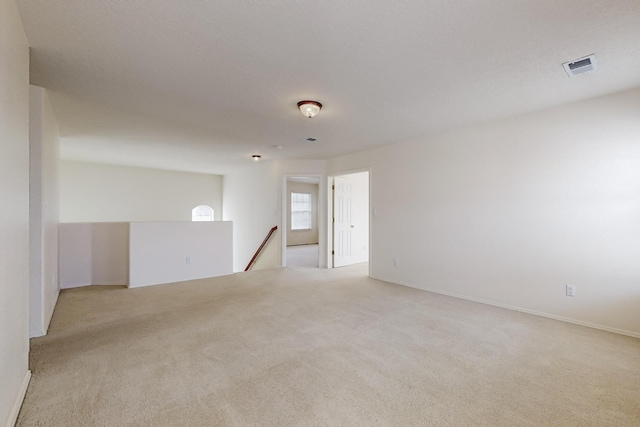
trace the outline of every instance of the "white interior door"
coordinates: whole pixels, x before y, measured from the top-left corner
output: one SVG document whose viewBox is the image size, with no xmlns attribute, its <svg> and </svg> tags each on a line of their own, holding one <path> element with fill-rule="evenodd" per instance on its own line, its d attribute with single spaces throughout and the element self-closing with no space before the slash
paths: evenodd
<svg viewBox="0 0 640 427">
<path fill-rule="evenodd" d="M 369 226 L 370 220 L 369 215 L 370 211 L 369 196 L 369 171 L 361 172 L 333 177 L 332 218 L 332 248 L 333 267 L 339 267 L 369 261 Z"/>
<path fill-rule="evenodd" d="M 348 178 L 338 176 L 334 178 L 333 199 L 333 227 L 334 232 L 333 243 L 333 267 L 339 267 L 354 264 L 353 253 L 353 230 L 355 226 L 352 221 L 353 210 L 353 200 L 352 185 Z"/>
</svg>

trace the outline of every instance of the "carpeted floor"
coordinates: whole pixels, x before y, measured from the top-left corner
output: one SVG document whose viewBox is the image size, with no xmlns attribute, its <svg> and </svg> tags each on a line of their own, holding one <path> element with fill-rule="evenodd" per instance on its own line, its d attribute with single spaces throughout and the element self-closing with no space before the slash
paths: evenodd
<svg viewBox="0 0 640 427">
<path fill-rule="evenodd" d="M 31 365 L 33 376 L 17 425 L 23 426 L 540 426 L 640 426 L 640 340 L 368 279 L 366 264 L 338 269 L 277 269 L 147 288 L 93 287 L 62 291 L 48 336 L 32 340 Z"/>
<path fill-rule="evenodd" d="M 318 266 L 319 253 L 318 244 L 310 244 L 308 245 L 303 245 L 287 246 L 286 253 L 287 267 L 302 267 L 317 268 Z"/>
</svg>

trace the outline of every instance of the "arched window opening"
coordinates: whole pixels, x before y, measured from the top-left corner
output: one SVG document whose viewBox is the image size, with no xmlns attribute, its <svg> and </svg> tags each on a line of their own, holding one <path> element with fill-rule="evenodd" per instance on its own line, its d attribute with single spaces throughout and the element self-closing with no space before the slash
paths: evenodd
<svg viewBox="0 0 640 427">
<path fill-rule="evenodd" d="M 192 209 L 192 221 L 214 221 L 214 210 L 209 206 L 205 205 L 201 205 Z"/>
</svg>

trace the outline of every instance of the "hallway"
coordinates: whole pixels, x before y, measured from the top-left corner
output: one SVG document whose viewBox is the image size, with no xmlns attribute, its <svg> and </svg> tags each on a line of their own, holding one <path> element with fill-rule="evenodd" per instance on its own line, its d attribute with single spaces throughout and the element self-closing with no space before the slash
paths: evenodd
<svg viewBox="0 0 640 427">
<path fill-rule="evenodd" d="M 308 245 L 303 245 L 287 246 L 287 267 L 297 267 L 318 268 L 319 251 L 318 244 L 310 244 Z"/>
</svg>

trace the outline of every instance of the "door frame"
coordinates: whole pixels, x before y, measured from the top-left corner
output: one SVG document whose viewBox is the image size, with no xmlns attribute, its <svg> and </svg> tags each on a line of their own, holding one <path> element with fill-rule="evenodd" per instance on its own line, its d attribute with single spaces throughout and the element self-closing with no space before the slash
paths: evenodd
<svg viewBox="0 0 640 427">
<path fill-rule="evenodd" d="M 368 275 L 371 276 L 372 272 L 372 250 L 373 246 L 372 231 L 372 208 L 373 204 L 372 191 L 372 167 L 367 167 L 332 173 L 327 175 L 326 184 L 326 194 L 325 196 L 327 201 L 326 220 L 327 225 L 326 230 L 326 245 L 325 250 L 326 264 L 326 268 L 334 268 L 332 252 L 334 236 L 333 223 L 333 191 L 332 187 L 334 178 L 338 176 L 350 175 L 359 173 L 368 172 L 368 181 L 369 203 L 368 209 L 369 217 L 368 243 L 369 253 L 369 270 Z"/>
<path fill-rule="evenodd" d="M 288 178 L 301 177 L 318 178 L 317 214 L 318 224 L 318 268 L 327 268 L 327 260 L 324 255 L 326 251 L 326 225 L 324 211 L 325 213 L 325 197 L 323 196 L 326 192 L 326 180 L 324 174 L 310 173 L 299 173 L 295 174 L 283 174 L 281 205 L 282 218 L 281 222 L 282 226 L 281 235 L 281 266 L 286 268 L 287 264 L 286 254 L 287 250 L 287 230 L 288 226 L 287 217 L 288 187 L 287 188 Z"/>
</svg>

